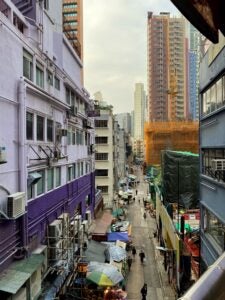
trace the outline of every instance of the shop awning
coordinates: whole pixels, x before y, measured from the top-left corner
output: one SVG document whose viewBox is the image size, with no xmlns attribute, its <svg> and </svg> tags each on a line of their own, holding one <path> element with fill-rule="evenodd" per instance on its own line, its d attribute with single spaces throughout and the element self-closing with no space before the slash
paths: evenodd
<svg viewBox="0 0 225 300">
<path fill-rule="evenodd" d="M 104 212 L 101 218 L 100 219 L 96 219 L 96 226 L 93 232 L 93 234 L 105 234 L 107 231 L 109 226 L 111 225 L 113 218 L 112 214 L 108 212 Z"/>
<path fill-rule="evenodd" d="M 7 269 L 0 274 L 0 291 L 2 291 L 13 294 L 16 294 L 21 287 L 30 277 L 38 268 L 42 263 L 44 259 L 44 256 L 40 254 L 34 254 L 36 255 L 32 255 L 28 258 L 14 263 Z"/>
<path fill-rule="evenodd" d="M 121 241 L 125 241 L 125 242 L 129 241 L 128 233 L 126 232 L 110 232 L 112 233 L 108 233 L 107 236 L 107 241 L 117 241 L 117 240 Z"/>
<path fill-rule="evenodd" d="M 104 263 L 105 261 L 105 250 L 106 250 L 108 246 L 101 243 L 97 242 L 93 240 L 92 240 L 88 243 L 88 247 L 86 251 L 85 250 L 85 255 L 88 261 L 95 261 Z"/>
</svg>

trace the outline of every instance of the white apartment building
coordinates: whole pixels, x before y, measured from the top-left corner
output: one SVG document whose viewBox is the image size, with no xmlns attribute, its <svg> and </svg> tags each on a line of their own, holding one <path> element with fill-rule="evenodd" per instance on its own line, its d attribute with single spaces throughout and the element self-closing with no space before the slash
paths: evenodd
<svg viewBox="0 0 225 300">
<path fill-rule="evenodd" d="M 144 129 L 145 113 L 146 99 L 146 95 L 144 89 L 144 84 L 142 83 L 136 83 L 135 85 L 134 100 L 134 130 L 133 149 L 134 155 L 139 159 L 143 160 L 144 156 Z"/>
<path fill-rule="evenodd" d="M 112 207 L 114 191 L 114 186 L 115 182 L 114 177 L 114 163 L 115 159 L 114 146 L 115 143 L 114 138 L 114 120 L 112 106 L 104 102 L 96 102 L 96 107 L 100 112 L 100 116 L 95 118 L 95 180 L 96 188 L 102 191 L 104 202 L 104 207 Z"/>
</svg>

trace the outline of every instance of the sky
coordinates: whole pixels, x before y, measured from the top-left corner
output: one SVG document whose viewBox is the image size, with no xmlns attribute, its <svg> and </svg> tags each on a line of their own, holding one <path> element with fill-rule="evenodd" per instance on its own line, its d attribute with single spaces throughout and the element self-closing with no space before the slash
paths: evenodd
<svg viewBox="0 0 225 300">
<path fill-rule="evenodd" d="M 143 82 L 147 92 L 146 82 L 147 70 L 147 12 L 151 11 L 155 14 L 162 12 L 171 12 L 172 15 L 180 15 L 170 0 L 83 0 L 84 51 L 84 86 L 89 92 L 92 98 L 94 98 L 94 93 L 98 91 L 102 92 L 103 97 L 106 102 L 114 107 L 114 113 L 132 112 L 134 104 L 134 90 L 136 82 Z"/>
</svg>

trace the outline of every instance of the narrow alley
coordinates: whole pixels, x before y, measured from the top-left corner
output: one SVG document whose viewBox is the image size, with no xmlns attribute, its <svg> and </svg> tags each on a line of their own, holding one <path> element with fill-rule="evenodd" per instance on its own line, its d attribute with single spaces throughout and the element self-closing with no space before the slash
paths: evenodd
<svg viewBox="0 0 225 300">
<path fill-rule="evenodd" d="M 147 300 L 172 300 L 176 299 L 175 293 L 169 284 L 166 272 L 165 272 L 163 264 L 163 257 L 156 248 L 157 240 L 154 236 L 154 233 L 156 229 L 156 223 L 155 218 L 153 218 L 147 213 L 146 221 L 143 216 L 144 212 L 143 198 L 147 195 L 148 184 L 143 179 L 142 171 L 138 168 L 136 174 L 140 182 L 137 187 L 138 193 L 135 202 L 131 203 L 128 208 L 128 218 L 132 224 L 132 240 L 133 244 L 136 248 L 137 252 L 136 256 L 132 264 L 128 279 L 127 288 L 129 300 L 136 300 L 141 299 L 141 295 L 140 290 L 144 283 L 147 283 L 148 291 Z M 139 253 L 142 248 L 146 256 L 146 262 L 142 265 L 140 261 Z M 140 199 L 140 204 L 138 200 L 138 199 Z"/>
</svg>

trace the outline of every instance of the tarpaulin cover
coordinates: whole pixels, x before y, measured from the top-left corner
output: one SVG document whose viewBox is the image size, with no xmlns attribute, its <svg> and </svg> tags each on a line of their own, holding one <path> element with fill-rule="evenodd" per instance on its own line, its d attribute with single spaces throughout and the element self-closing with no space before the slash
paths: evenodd
<svg viewBox="0 0 225 300">
<path fill-rule="evenodd" d="M 178 203 L 179 201 L 179 206 L 187 209 L 194 208 L 198 208 L 199 206 L 199 155 L 188 152 L 171 151 L 167 150 L 161 152 L 162 183 L 162 189 L 164 201 L 168 203 Z"/>
<path fill-rule="evenodd" d="M 126 232 L 110 232 L 112 233 L 108 233 L 107 236 L 107 240 L 110 241 L 118 241 L 116 240 L 125 241 L 129 241 L 128 233 Z"/>
</svg>

